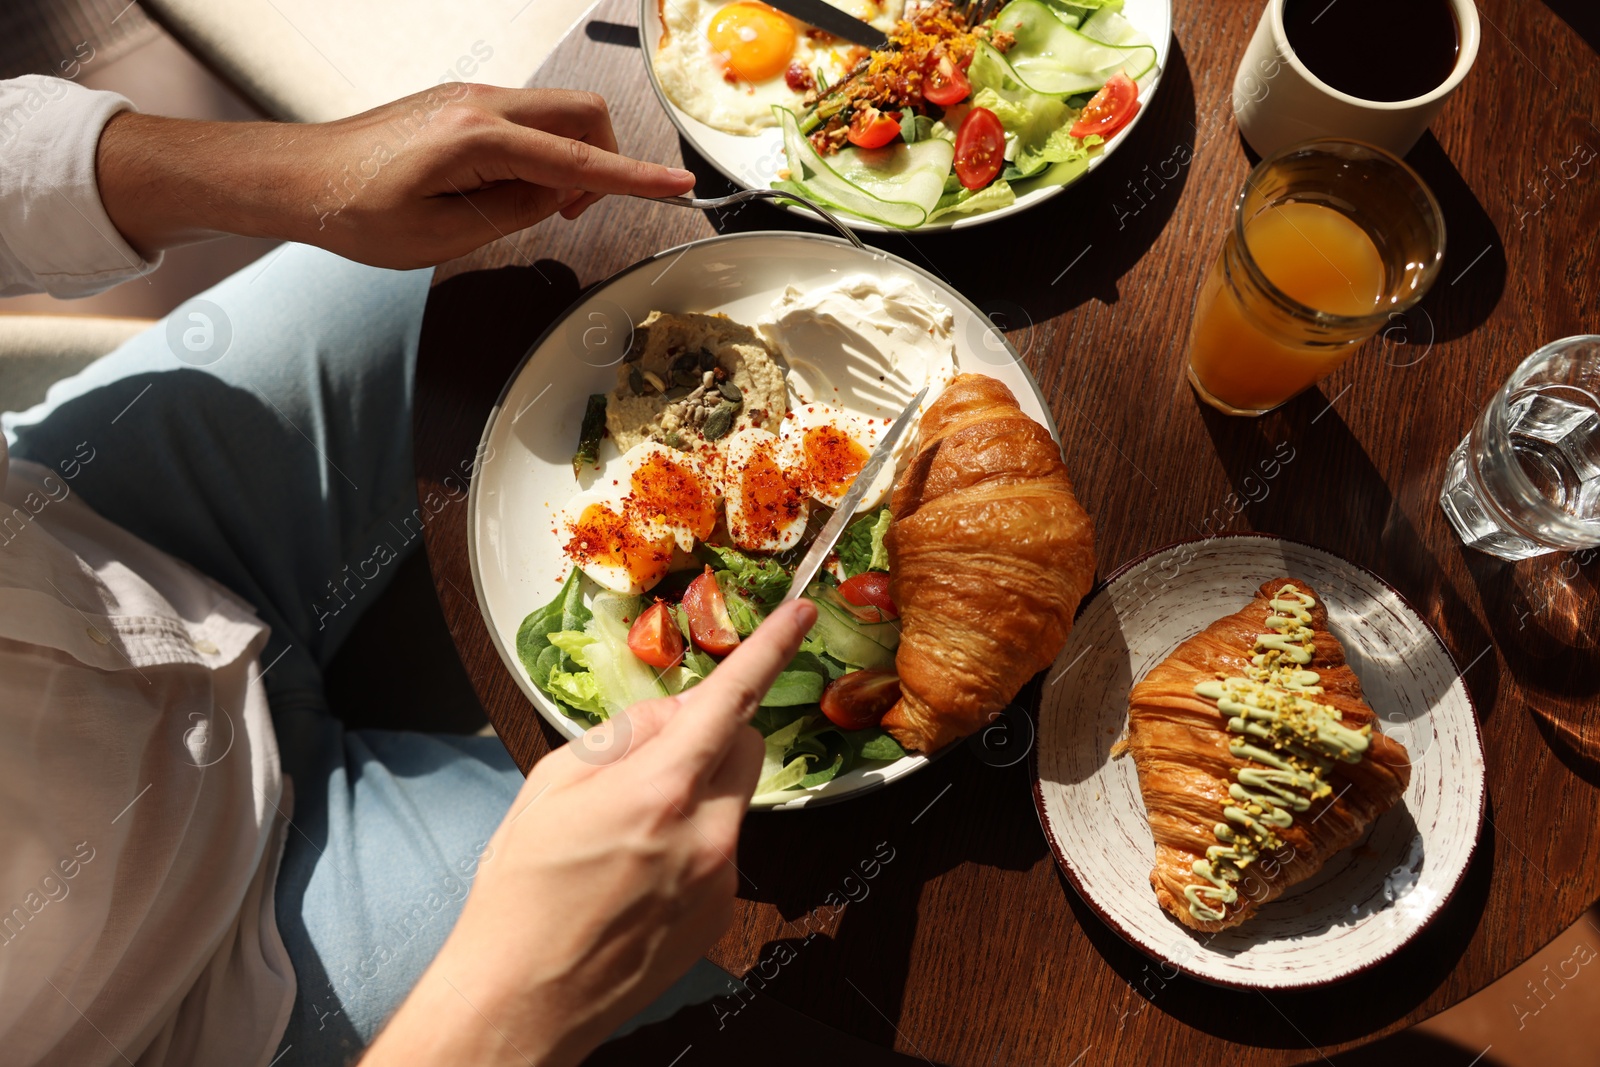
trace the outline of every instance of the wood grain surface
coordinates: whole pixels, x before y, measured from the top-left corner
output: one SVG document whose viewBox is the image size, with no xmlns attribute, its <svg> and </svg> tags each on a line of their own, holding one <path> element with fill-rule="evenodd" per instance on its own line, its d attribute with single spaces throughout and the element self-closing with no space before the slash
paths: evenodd
<svg viewBox="0 0 1600 1067">
<path fill-rule="evenodd" d="M 942 275 L 1004 326 L 1055 409 L 1070 472 L 1095 523 L 1101 572 L 1178 539 L 1224 530 L 1264 530 L 1330 549 L 1384 576 L 1429 618 L 1460 665 L 1482 720 L 1490 793 L 1482 841 L 1458 895 L 1419 938 L 1372 972 L 1321 991 L 1261 996 L 1178 978 L 1125 944 L 1085 907 L 1052 863 L 1030 800 L 1028 759 L 1037 687 L 1027 688 L 1005 726 L 899 785 L 839 807 L 749 817 L 738 857 L 743 880 L 736 920 L 712 957 L 782 1002 L 843 1030 L 942 1064 L 1295 1064 L 1409 1025 L 1484 987 L 1563 931 L 1600 892 L 1600 565 L 1591 554 L 1506 565 L 1461 549 L 1436 502 L 1445 460 L 1481 406 L 1521 358 L 1548 340 L 1600 327 L 1600 194 L 1600 66 L 1592 49 L 1543 3 L 1479 0 L 1486 27 L 1477 67 L 1409 158 L 1445 206 L 1450 250 L 1439 283 L 1422 305 L 1316 389 L 1262 420 L 1232 420 L 1196 403 L 1182 371 L 1195 289 L 1219 245 L 1230 205 L 1250 165 L 1228 103 L 1236 65 L 1262 5 L 1176 3 L 1174 51 L 1150 115 L 1106 164 L 1067 194 L 1015 219 L 939 237 L 884 236 L 873 241 Z M 415 407 L 418 490 L 450 500 L 424 529 L 437 588 L 464 664 L 509 750 L 527 767 L 552 739 L 497 658 L 473 597 L 460 495 L 489 409 L 516 360 L 578 293 L 646 254 L 720 230 L 805 228 L 808 223 L 761 204 L 720 216 L 612 198 L 569 225 L 555 220 L 440 269 L 424 322 Z M 637 46 L 634 3 L 609 0 L 551 56 L 535 84 L 591 89 L 607 96 L 623 150 L 696 170 L 701 196 L 727 190 L 710 166 L 684 150 L 650 90 Z M 749 1024 L 736 998 L 710 1004 L 723 1028 Z M 1270 480 L 1261 473 L 1284 441 L 1298 458 Z"/>
</svg>

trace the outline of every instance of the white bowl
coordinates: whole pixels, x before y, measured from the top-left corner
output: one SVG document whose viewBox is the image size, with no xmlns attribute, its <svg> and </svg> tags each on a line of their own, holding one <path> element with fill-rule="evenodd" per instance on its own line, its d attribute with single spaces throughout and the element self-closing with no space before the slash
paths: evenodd
<svg viewBox="0 0 1600 1067">
<path fill-rule="evenodd" d="M 859 249 L 840 238 L 795 232 L 753 232 L 709 238 L 669 249 L 627 268 L 594 287 L 550 326 L 515 370 L 491 412 L 479 448 L 479 469 L 471 481 L 468 528 L 470 561 L 478 603 L 502 661 L 543 718 L 568 739 L 580 737 L 586 727 L 565 715 L 534 686 L 515 652 L 516 633 L 526 615 L 552 600 L 569 568 L 554 530 L 556 513 L 578 488 L 571 465 L 587 396 L 613 388 L 616 364 L 626 352 L 633 325 L 655 309 L 677 312 L 724 312 L 740 322 L 755 323 L 789 285 L 814 289 L 842 276 L 863 273 L 910 275 L 926 296 L 949 306 L 954 316 L 957 371 L 986 373 L 1007 384 L 1026 413 L 1060 436 L 1030 373 L 983 312 L 930 273 L 886 252 Z M 754 808 L 790 808 L 831 801 L 881 786 L 920 769 L 929 758 L 915 754 L 890 763 L 859 767 L 820 787 L 757 797 Z M 603 460 L 617 454 L 608 437 L 601 453 Z"/>
<path fill-rule="evenodd" d="M 754 135 L 734 135 L 710 127 L 682 111 L 664 94 L 652 63 L 662 34 L 659 0 L 641 0 L 639 21 L 642 55 L 650 81 L 665 112 L 691 146 L 739 189 L 768 188 L 786 162 L 781 131 L 772 127 Z M 1052 198 L 1099 166 L 1124 143 L 1147 112 L 1166 65 L 1172 37 L 1171 0 L 1126 0 L 1122 14 L 1154 44 L 1157 59 L 1155 68 L 1140 83 L 1141 109 L 1131 122 L 1112 139 L 1075 180 L 1064 185 L 1033 190 L 1006 207 L 974 215 L 946 217 L 907 231 L 885 226 L 839 211 L 832 212 L 842 223 L 860 232 L 920 233 L 972 227 L 1013 215 Z M 804 218 L 816 218 L 811 211 L 788 204 L 786 209 Z"/>
</svg>

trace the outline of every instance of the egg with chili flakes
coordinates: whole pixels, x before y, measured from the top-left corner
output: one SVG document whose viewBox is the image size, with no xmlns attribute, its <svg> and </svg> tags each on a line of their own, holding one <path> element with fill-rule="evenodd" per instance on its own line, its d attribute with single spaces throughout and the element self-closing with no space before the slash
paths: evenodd
<svg viewBox="0 0 1600 1067">
<path fill-rule="evenodd" d="M 889 420 L 866 417 L 831 405 L 796 401 L 780 427 L 780 458 L 791 482 L 814 500 L 831 508 L 838 506 L 888 428 Z M 883 504 L 892 489 L 896 466 L 890 462 L 882 467 L 861 501 L 858 510 L 870 510 Z"/>
<path fill-rule="evenodd" d="M 808 495 L 792 482 L 781 461 L 779 436 L 760 428 L 748 428 L 730 435 L 722 444 L 723 467 L 722 482 L 727 527 L 730 537 L 738 547 L 749 551 L 778 552 L 798 545 L 806 532 L 809 509 Z"/>
<path fill-rule="evenodd" d="M 557 535 L 567 556 L 601 587 L 620 593 L 637 594 L 652 588 L 671 568 L 674 547 L 687 551 L 710 534 L 717 521 L 715 482 L 698 457 L 647 440 L 609 463 L 592 488 L 573 497 L 557 518 Z"/>
<path fill-rule="evenodd" d="M 656 78 L 666 96 L 685 113 L 718 130 L 743 136 L 777 124 L 771 108 L 777 104 L 799 112 L 806 92 L 815 86 L 818 73 L 831 84 L 845 77 L 867 50 L 811 27 L 758 0 L 659 0 L 662 34 L 653 62 Z M 831 4 L 888 32 L 900 18 L 905 0 L 828 0 Z"/>
</svg>

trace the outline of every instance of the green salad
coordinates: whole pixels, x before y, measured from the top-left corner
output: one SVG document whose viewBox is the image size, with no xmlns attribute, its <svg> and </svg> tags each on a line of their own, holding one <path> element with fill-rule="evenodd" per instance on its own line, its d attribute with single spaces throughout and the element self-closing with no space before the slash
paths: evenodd
<svg viewBox="0 0 1600 1067">
<path fill-rule="evenodd" d="M 537 688 L 568 716 L 586 726 L 598 724 L 636 702 L 683 692 L 708 676 L 731 647 L 715 636 L 716 626 L 731 627 L 727 642 L 749 635 L 789 590 L 793 567 L 777 558 L 752 556 L 732 548 L 700 544 L 694 554 L 702 569 L 674 572 L 647 596 L 631 596 L 601 590 L 574 568 L 553 601 L 525 617 L 517 636 L 517 654 Z M 863 763 L 898 759 L 907 753 L 875 723 L 899 690 L 893 671 L 900 630 L 886 591 L 888 508 L 856 518 L 844 531 L 836 548 L 837 565 L 810 586 L 805 595 L 816 604 L 819 618 L 795 657 L 773 683 L 753 723 L 767 741 L 756 795 L 821 785 Z"/>
<path fill-rule="evenodd" d="M 1105 144 L 1131 122 L 1139 108 L 1137 80 L 1156 68 L 1156 48 L 1119 14 L 1123 0 L 1013 0 L 989 21 L 970 27 L 947 2 L 925 6 L 890 34 L 891 47 L 871 54 L 836 85 L 819 84 L 807 95 L 804 113 L 774 107 L 783 133 L 787 170 L 771 187 L 801 194 L 828 207 L 892 227 L 910 229 L 947 216 L 996 210 L 1037 189 L 1069 183 L 1083 173 Z"/>
</svg>

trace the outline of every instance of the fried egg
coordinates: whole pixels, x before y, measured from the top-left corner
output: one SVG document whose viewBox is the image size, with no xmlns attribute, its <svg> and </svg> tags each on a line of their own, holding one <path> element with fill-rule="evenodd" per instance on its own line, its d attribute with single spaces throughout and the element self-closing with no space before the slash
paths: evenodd
<svg viewBox="0 0 1600 1067">
<path fill-rule="evenodd" d="M 813 28 L 757 0 L 659 0 L 663 31 L 654 60 L 655 75 L 666 96 L 685 113 L 720 131 L 747 135 L 778 124 L 771 110 L 775 104 L 799 111 L 805 94 L 820 76 L 831 84 L 847 74 L 866 50 Z M 900 17 L 905 0 L 828 0 L 831 4 L 888 32 Z"/>
<path fill-rule="evenodd" d="M 729 536 L 739 548 L 751 551 L 777 552 L 792 548 L 800 542 L 806 532 L 809 507 L 806 493 L 793 483 L 782 462 L 779 436 L 761 428 L 753 427 L 732 433 L 722 444 L 723 471 L 721 484 Z"/>
<path fill-rule="evenodd" d="M 715 477 L 698 457 L 647 440 L 610 462 L 592 487 L 571 499 L 557 518 L 557 533 L 569 558 L 600 586 L 619 593 L 637 594 L 652 588 L 671 569 L 674 547 L 686 552 L 711 534 L 717 518 Z"/>
</svg>

